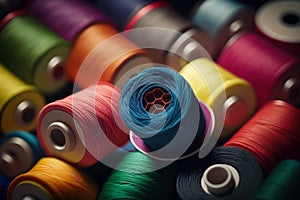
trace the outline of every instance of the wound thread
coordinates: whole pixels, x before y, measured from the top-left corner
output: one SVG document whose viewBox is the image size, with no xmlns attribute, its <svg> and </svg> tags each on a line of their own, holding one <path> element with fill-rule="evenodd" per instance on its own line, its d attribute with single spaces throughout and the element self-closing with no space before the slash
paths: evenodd
<svg viewBox="0 0 300 200">
<path fill-rule="evenodd" d="M 50 1 L 40 0 L 34 0 L 29 4 L 29 9 L 33 15 L 50 28 L 59 35 L 68 41 L 73 43 L 81 32 L 85 30 L 88 27 L 96 23 L 100 23 L 102 22 L 109 23 L 108 18 L 95 8 L 87 2 L 82 0 L 75 0 L 71 1 L 65 0 L 54 0 Z M 47 15 L 44 14 L 47 13 Z"/>
<path fill-rule="evenodd" d="M 83 198 L 92 199 L 96 199 L 99 189 L 97 183 L 88 175 L 81 170 L 56 158 L 46 157 L 48 158 L 42 158 L 31 170 L 24 174 L 18 176 L 13 180 L 9 186 L 8 193 L 8 199 L 23 199 L 26 197 L 30 197 L 36 199 L 85 199 Z"/>
<path fill-rule="evenodd" d="M 139 48 L 128 40 L 122 35 L 117 32 L 110 24 L 94 24 L 83 31 L 74 43 L 67 63 L 67 76 L 78 85 L 84 88 L 102 81 L 110 82 L 118 85 L 118 87 L 122 88 L 124 83 L 133 75 L 138 72 L 143 68 L 145 68 L 144 64 L 146 64 L 150 61 L 143 50 Z"/>
<path fill-rule="evenodd" d="M 300 134 L 299 136 L 300 127 L 299 123 L 300 117 L 300 111 L 296 108 L 286 102 L 278 100 L 271 101 L 262 106 L 250 120 L 244 124 L 244 126 L 235 133 L 230 140 L 228 140 L 223 146 L 235 146 L 249 151 L 258 161 L 264 170 L 265 174 L 269 174 L 280 161 L 287 159 L 293 159 L 300 160 L 299 153 Z"/>
<path fill-rule="evenodd" d="M 278 48 L 264 39 L 252 32 L 244 32 L 244 33 L 236 36 L 231 39 L 218 58 L 217 62 L 224 68 L 238 76 L 248 81 L 253 87 L 256 93 L 258 104 L 260 106 L 269 100 L 280 99 L 295 105 L 299 104 L 300 100 L 300 84 L 299 84 L 300 62 L 298 58 Z M 291 80 L 293 84 L 289 84 Z"/>
</svg>

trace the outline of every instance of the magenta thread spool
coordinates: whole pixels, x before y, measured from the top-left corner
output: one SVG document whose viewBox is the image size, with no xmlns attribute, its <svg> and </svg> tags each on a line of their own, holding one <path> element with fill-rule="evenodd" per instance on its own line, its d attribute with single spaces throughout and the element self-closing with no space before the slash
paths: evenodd
<svg viewBox="0 0 300 200">
<path fill-rule="evenodd" d="M 257 32 L 259 33 L 273 43 L 293 54 L 300 57 L 300 2 L 295 0 L 291 0 L 287 1 L 270 1 L 266 3 L 259 7 L 256 13 L 255 18 L 255 24 Z"/>
<path fill-rule="evenodd" d="M 259 106 L 269 100 L 276 99 L 280 99 L 295 105 L 298 105 L 300 101 L 300 60 L 296 57 L 275 46 L 259 36 L 252 32 L 245 32 L 231 38 L 221 53 L 217 61 L 222 66 L 236 75 L 249 81 L 253 86 L 255 90 Z"/>
<path fill-rule="evenodd" d="M 81 32 L 89 26 L 96 23 L 101 22 L 109 22 L 108 18 L 104 15 L 98 10 L 92 6 L 87 2 L 83 0 L 71 0 L 73 1 L 65 0 L 33 0 L 31 4 L 29 5 L 29 9 L 33 15 L 37 17 L 41 21 L 65 39 L 71 42 L 73 42 Z"/>
</svg>

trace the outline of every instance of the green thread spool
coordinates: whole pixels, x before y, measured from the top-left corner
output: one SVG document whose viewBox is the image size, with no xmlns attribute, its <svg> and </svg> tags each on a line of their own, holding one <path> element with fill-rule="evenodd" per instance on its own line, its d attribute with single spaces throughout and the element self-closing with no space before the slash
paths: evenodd
<svg viewBox="0 0 300 200">
<path fill-rule="evenodd" d="M 272 200 L 293 199 L 300 199 L 300 192 L 299 188 L 300 182 L 300 162 L 295 160 L 283 160 L 275 167 L 262 184 L 250 199 L 255 200 Z"/>
<path fill-rule="evenodd" d="M 45 104 L 44 98 L 34 86 L 25 83 L 13 74 L 0 64 L 0 131 L 4 134 L 8 133 L 14 130 L 22 130 L 30 132 L 36 128 L 38 114 L 39 112 Z"/>
<path fill-rule="evenodd" d="M 152 159 L 146 155 L 139 152 L 133 152 L 126 155 L 119 165 L 117 169 L 112 172 L 108 179 L 103 186 L 99 196 L 97 200 L 103 200 L 101 199 L 110 200 L 120 199 L 129 200 L 127 199 L 136 200 L 158 200 L 175 199 L 177 198 L 176 187 L 176 178 L 179 170 L 179 168 L 176 162 L 164 168 L 154 171 L 156 167 L 158 161 Z"/>
<path fill-rule="evenodd" d="M 0 61 L 18 76 L 26 82 L 35 85 L 46 95 L 51 95 L 57 92 L 65 86 L 67 82 L 67 79 L 65 75 L 64 64 L 70 50 L 70 46 L 68 42 L 64 40 L 38 21 L 32 16 L 19 12 L 11 13 L 4 18 L 2 22 L 4 25 L 0 33 Z"/>
</svg>

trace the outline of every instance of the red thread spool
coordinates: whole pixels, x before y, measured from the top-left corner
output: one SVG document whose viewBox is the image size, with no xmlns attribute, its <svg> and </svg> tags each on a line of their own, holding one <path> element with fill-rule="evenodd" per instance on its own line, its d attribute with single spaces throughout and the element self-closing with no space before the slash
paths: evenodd
<svg viewBox="0 0 300 200">
<path fill-rule="evenodd" d="M 278 100 L 274 100 L 267 103 L 259 109 L 257 113 L 228 141 L 223 146 L 235 146 L 246 150 L 253 154 L 259 162 L 266 173 L 270 173 L 275 166 L 281 161 L 287 159 L 293 159 L 300 160 L 300 110 L 286 102 Z"/>
<path fill-rule="evenodd" d="M 109 24 L 102 24 L 98 23 L 88 27 L 77 38 L 74 43 L 67 62 L 66 68 L 68 77 L 82 88 L 96 84 L 100 81 L 111 82 L 115 84 L 122 79 L 124 83 L 133 75 L 139 72 L 143 68 L 143 64 L 151 63 L 149 59 L 144 51 L 135 45 L 120 34 Z M 130 73 L 126 72 L 130 71 Z"/>
<path fill-rule="evenodd" d="M 95 86 L 91 86 L 65 98 L 51 103 L 45 106 L 40 113 L 37 131 L 38 138 L 47 154 L 51 156 L 55 156 L 77 165 L 86 167 L 94 164 L 129 141 L 129 130 L 123 122 L 119 113 L 119 106 L 120 90 L 111 84 L 102 82 Z"/>
<path fill-rule="evenodd" d="M 244 32 L 243 34 L 237 35 L 230 40 L 225 48 L 224 48 L 217 61 L 223 67 L 240 77 L 245 79 L 251 83 L 255 89 L 258 102 L 259 107 L 268 100 L 278 99 L 283 100 L 295 105 L 300 104 L 300 59 L 280 49 L 252 32 Z"/>
</svg>

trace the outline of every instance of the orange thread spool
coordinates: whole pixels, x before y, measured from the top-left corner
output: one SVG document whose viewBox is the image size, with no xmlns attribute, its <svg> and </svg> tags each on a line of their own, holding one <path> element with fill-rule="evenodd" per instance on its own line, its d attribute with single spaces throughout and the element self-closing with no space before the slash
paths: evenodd
<svg viewBox="0 0 300 200">
<path fill-rule="evenodd" d="M 150 61 L 146 55 L 145 51 L 133 44 L 122 35 L 117 32 L 111 25 L 103 23 L 98 23 L 89 27 L 82 32 L 74 43 L 67 64 L 67 73 L 70 79 L 81 87 L 87 87 L 91 85 L 96 84 L 100 81 L 113 82 L 115 85 L 120 78 L 127 70 L 120 72 L 128 63 L 128 71 L 136 67 L 138 68 L 143 64 L 149 63 Z"/>
<path fill-rule="evenodd" d="M 99 191 L 99 187 L 95 181 L 95 180 L 82 171 L 60 160 L 55 158 L 48 157 L 46 158 L 42 158 L 31 170 L 24 174 L 18 176 L 10 183 L 7 195 L 7 199 L 26 199 L 27 196 L 29 200 L 30 199 L 54 199 L 58 200 L 65 199 L 63 200 L 88 199 L 96 199 Z"/>
</svg>

